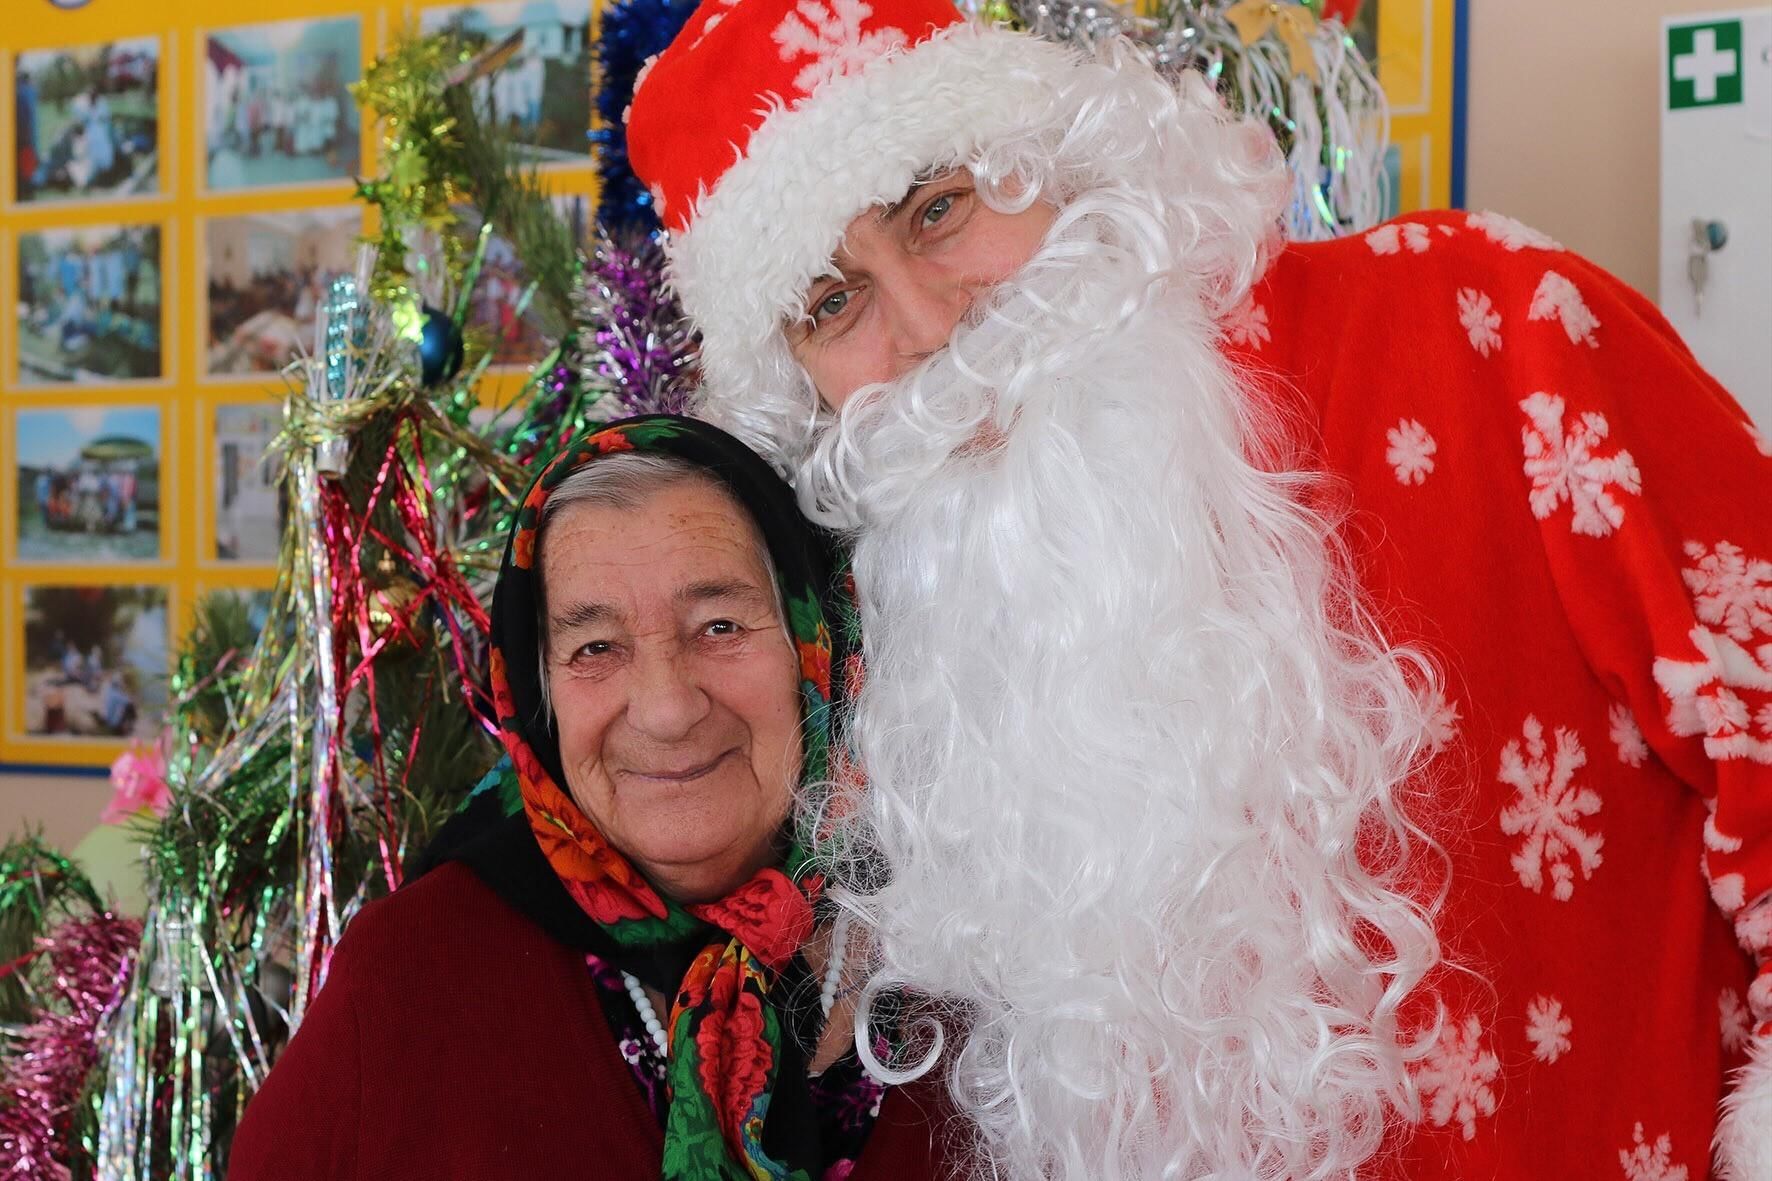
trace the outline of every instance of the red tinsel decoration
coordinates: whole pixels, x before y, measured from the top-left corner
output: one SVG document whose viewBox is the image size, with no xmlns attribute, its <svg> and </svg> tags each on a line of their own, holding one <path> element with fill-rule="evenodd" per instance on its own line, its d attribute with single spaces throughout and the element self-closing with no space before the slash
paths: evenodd
<svg viewBox="0 0 1772 1181">
<path fill-rule="evenodd" d="M 140 922 L 108 914 L 64 922 L 38 941 L 37 953 L 48 958 L 50 970 L 45 1003 L 37 1020 L 26 1027 L 7 1049 L 0 1067 L 0 1177 L 59 1178 L 68 1177 L 70 1131 L 75 1109 L 98 1056 L 98 1039 L 104 1024 L 121 999 L 141 936 Z"/>
<path fill-rule="evenodd" d="M 403 412 L 395 422 L 364 505 L 354 509 L 338 480 L 322 480 L 320 526 L 330 571 L 330 616 L 333 638 L 335 700 L 326 704 L 342 717 L 349 694 L 361 686 L 367 706 L 367 739 L 381 820 L 380 867 L 390 892 L 401 884 L 401 854 L 395 814 L 395 795 L 406 787 L 403 779 L 397 785 L 389 771 L 375 686 L 377 658 L 393 643 L 426 646 L 420 623 L 427 617 L 440 620 L 452 635 L 447 647 L 468 708 L 491 734 L 497 723 L 480 706 L 488 699 L 472 661 L 490 625 L 489 617 L 441 537 L 431 515 L 436 496 L 424 451 L 422 426 L 411 412 Z M 365 542 L 377 542 L 414 586 L 410 600 L 395 603 L 365 579 Z M 372 524 L 382 504 L 393 505 L 402 529 L 392 534 Z M 335 729 L 327 757 L 336 764 L 346 735 L 342 726 Z M 323 977 L 328 953 L 314 965 L 314 988 Z M 415 728 L 408 745 L 407 764 L 421 737 Z M 386 620 L 378 625 L 371 615 L 378 608 Z"/>
</svg>

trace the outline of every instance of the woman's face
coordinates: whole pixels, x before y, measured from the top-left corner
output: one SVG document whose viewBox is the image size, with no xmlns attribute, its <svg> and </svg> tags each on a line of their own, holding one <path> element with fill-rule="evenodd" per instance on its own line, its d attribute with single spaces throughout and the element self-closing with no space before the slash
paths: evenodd
<svg viewBox="0 0 1772 1181">
<path fill-rule="evenodd" d="M 668 894 L 686 903 L 718 898 L 771 862 L 801 764 L 798 660 L 782 628 L 758 530 L 728 494 L 702 480 L 666 485 L 629 510 L 588 504 L 565 507 L 547 526 L 541 557 L 546 604 L 545 664 L 569 794 L 606 837 Z"/>
</svg>

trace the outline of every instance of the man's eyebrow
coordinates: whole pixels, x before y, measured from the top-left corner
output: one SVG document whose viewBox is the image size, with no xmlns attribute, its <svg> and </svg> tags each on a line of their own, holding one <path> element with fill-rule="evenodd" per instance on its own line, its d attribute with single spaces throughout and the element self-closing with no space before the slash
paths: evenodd
<svg viewBox="0 0 1772 1181">
<path fill-rule="evenodd" d="M 937 179 L 943 173 L 931 171 L 919 175 L 913 182 L 903 197 L 882 209 L 876 219 L 882 223 L 890 222 L 904 212 L 906 208 L 912 204 L 922 190 Z"/>
</svg>

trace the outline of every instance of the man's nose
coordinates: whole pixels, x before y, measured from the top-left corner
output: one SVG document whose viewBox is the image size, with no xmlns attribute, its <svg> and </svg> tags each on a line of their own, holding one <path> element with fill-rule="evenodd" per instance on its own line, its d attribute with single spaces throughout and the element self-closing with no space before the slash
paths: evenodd
<svg viewBox="0 0 1772 1181">
<path fill-rule="evenodd" d="M 928 265 L 908 267 L 888 298 L 894 353 L 906 366 L 918 363 L 947 346 L 954 330 L 969 310 L 975 294 L 971 286 L 943 269 Z"/>
<path fill-rule="evenodd" d="M 700 686 L 691 661 L 685 653 L 673 649 L 639 654 L 636 658 L 630 683 L 629 721 L 638 731 L 660 742 L 684 739 L 709 712 L 709 698 Z"/>
</svg>

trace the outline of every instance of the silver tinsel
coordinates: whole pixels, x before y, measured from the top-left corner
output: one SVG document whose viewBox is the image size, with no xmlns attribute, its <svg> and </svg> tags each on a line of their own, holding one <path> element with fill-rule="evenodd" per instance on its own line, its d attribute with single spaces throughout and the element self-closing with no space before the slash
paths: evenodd
<svg viewBox="0 0 1772 1181">
<path fill-rule="evenodd" d="M 1117 36 L 1136 44 L 1165 74 L 1194 69 L 1206 75 L 1231 108 L 1266 122 L 1286 150 L 1295 192 L 1285 218 L 1288 235 L 1298 240 L 1318 240 L 1366 230 L 1387 216 L 1389 196 L 1384 160 L 1389 134 L 1388 106 L 1375 73 L 1337 20 L 1319 23 L 1310 44 L 1320 84 L 1295 75 L 1285 47 L 1270 36 L 1246 47 L 1223 13 L 1224 5 L 1188 0 L 1168 0 L 1156 16 L 1145 17 L 1109 0 L 1006 0 L 1016 19 L 1036 34 L 1091 50 Z"/>
</svg>

